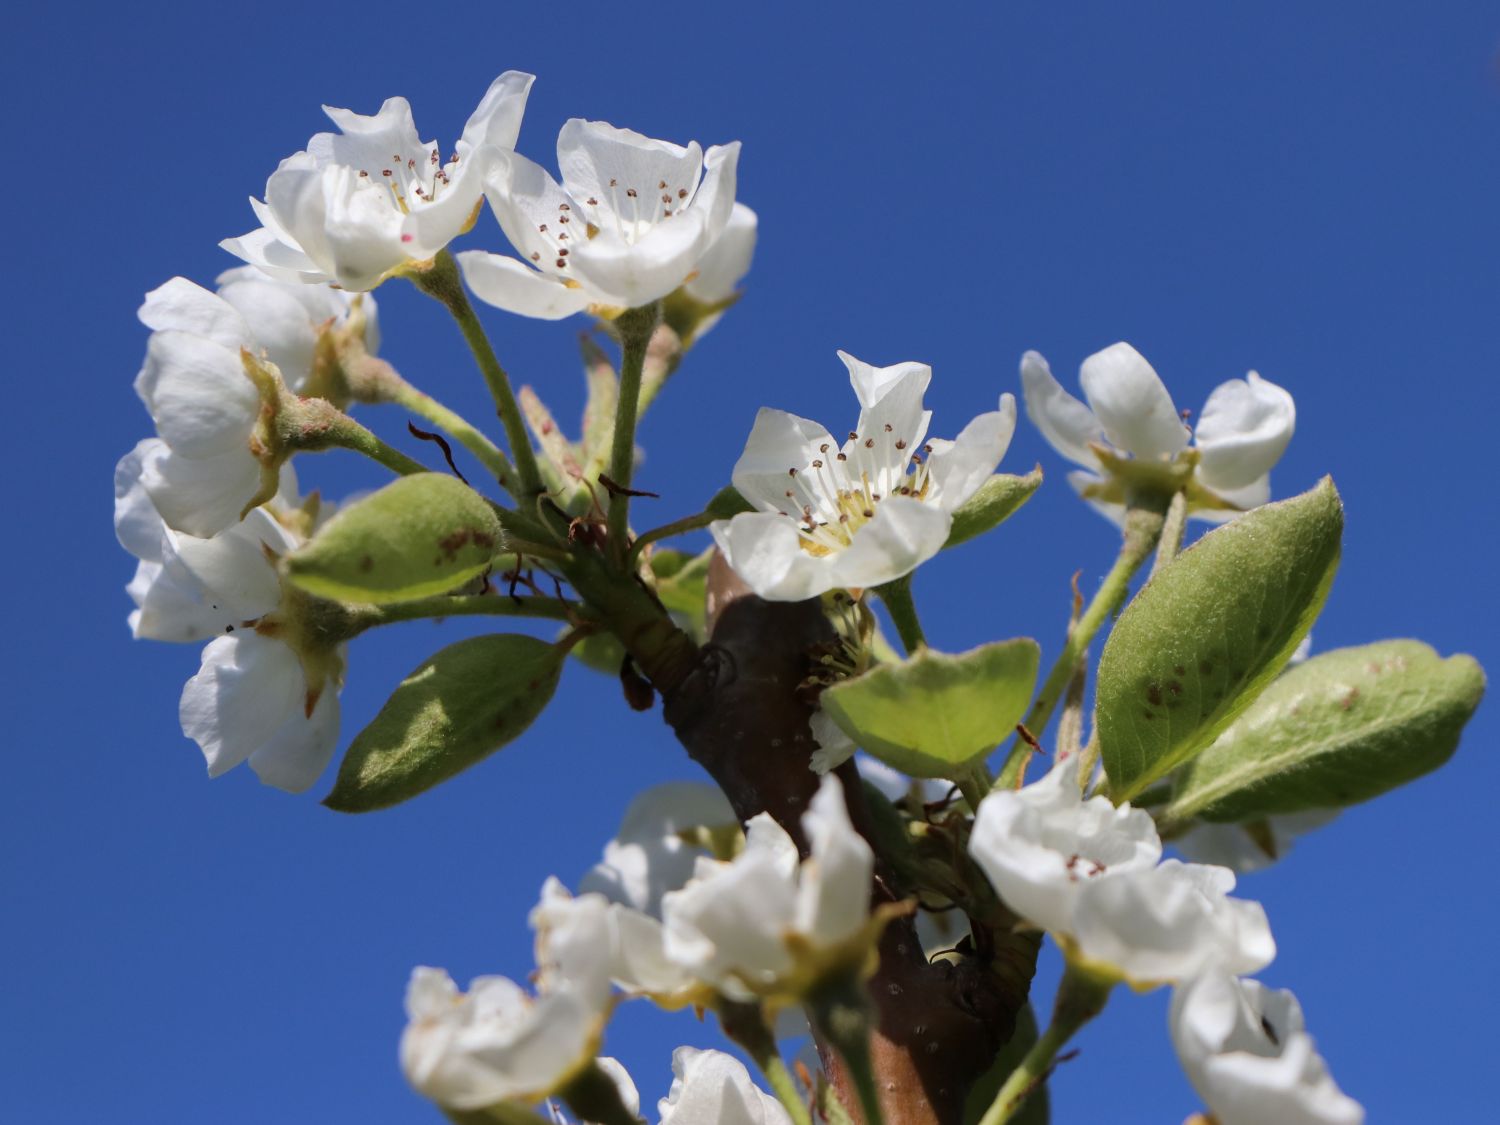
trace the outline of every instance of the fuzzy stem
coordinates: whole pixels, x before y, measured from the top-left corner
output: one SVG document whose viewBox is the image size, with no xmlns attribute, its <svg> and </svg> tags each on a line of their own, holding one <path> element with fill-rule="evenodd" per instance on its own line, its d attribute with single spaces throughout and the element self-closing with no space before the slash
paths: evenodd
<svg viewBox="0 0 1500 1125">
<path fill-rule="evenodd" d="M 1127 510 L 1122 548 L 1114 564 L 1091 601 L 1072 628 L 1025 720 L 1025 726 L 1033 737 L 1039 738 L 1066 690 L 1097 631 L 1128 597 L 1132 578 L 1154 549 L 1162 532 L 1166 499 L 1150 496 Z M 1012 744 L 996 783 L 996 788 L 1014 788 L 1020 780 L 1032 751 L 1026 740 L 1019 735 Z"/>
<path fill-rule="evenodd" d="M 1153 577 L 1181 550 L 1187 516 L 1187 500 L 1185 491 L 1180 491 L 1175 493 L 1167 510 L 1151 573 Z"/>
<path fill-rule="evenodd" d="M 1052 1023 L 1038 1039 L 1003 1085 L 978 1125 L 1000 1125 L 1011 1120 L 1034 1089 L 1046 1080 L 1058 1052 L 1082 1026 L 1099 1014 L 1106 1002 L 1112 985 L 1077 971 L 1070 964 L 1065 971 L 1057 993 Z"/>
<path fill-rule="evenodd" d="M 887 608 L 907 655 L 911 655 L 918 649 L 926 646 L 925 635 L 920 622 L 911 592 L 911 576 L 907 575 L 877 587 L 875 591 Z"/>
<path fill-rule="evenodd" d="M 617 558 L 623 561 L 626 556 L 628 532 L 629 489 L 633 473 L 635 445 L 642 372 L 649 343 L 660 314 L 660 302 L 654 302 L 641 308 L 626 311 L 614 322 L 622 343 L 622 357 L 615 423 L 612 438 L 608 475 L 617 488 L 611 490 L 607 519 L 608 541 Z"/>
<path fill-rule="evenodd" d="M 506 373 L 502 367 L 464 289 L 457 265 L 450 251 L 444 250 L 437 255 L 429 270 L 408 275 L 417 287 L 443 304 L 453 316 L 472 352 L 493 398 L 515 461 L 522 493 L 536 495 L 542 491 L 539 470 L 518 404 Z"/>
</svg>

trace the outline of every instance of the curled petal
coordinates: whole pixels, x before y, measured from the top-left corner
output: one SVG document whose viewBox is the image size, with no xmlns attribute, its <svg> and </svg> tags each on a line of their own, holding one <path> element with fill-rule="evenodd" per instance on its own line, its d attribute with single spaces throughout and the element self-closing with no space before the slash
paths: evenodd
<svg viewBox="0 0 1500 1125">
<path fill-rule="evenodd" d="M 739 282 L 749 271 L 757 238 L 757 217 L 754 211 L 743 203 L 736 202 L 724 230 L 699 261 L 695 275 L 686 285 L 686 292 L 701 303 L 714 304 L 733 296 Z"/>
<path fill-rule="evenodd" d="M 263 783 L 290 793 L 303 793 L 316 782 L 331 760 L 338 741 L 341 711 L 337 690 L 330 684 L 324 687 L 310 716 L 302 709 L 297 710 L 249 759 L 250 766 Z"/>
<path fill-rule="evenodd" d="M 216 638 L 205 647 L 199 672 L 186 683 L 179 703 L 179 716 L 184 734 L 198 743 L 208 764 L 209 776 L 217 777 L 249 757 L 270 739 L 305 703 L 306 682 L 295 653 L 284 643 L 251 633 Z"/>
<path fill-rule="evenodd" d="M 1103 428 L 1088 406 L 1067 392 L 1052 374 L 1045 358 L 1035 351 L 1027 351 L 1022 358 L 1020 368 L 1025 406 L 1029 418 L 1058 453 L 1085 468 L 1096 470 L 1100 468 L 1098 459 L 1088 445 L 1104 438 Z"/>
<path fill-rule="evenodd" d="M 932 450 L 927 459 L 929 477 L 933 486 L 933 498 L 943 510 L 951 512 L 966 502 L 995 471 L 1009 446 L 1016 425 L 1016 411 L 1014 397 L 1007 393 L 1000 397 L 1000 410 L 980 415 L 968 424 L 954 441 L 931 441 Z"/>
<path fill-rule="evenodd" d="M 855 533 L 848 548 L 832 557 L 832 582 L 824 588 L 870 588 L 907 575 L 940 551 L 951 529 L 952 515 L 937 506 L 908 497 L 893 496 L 879 502 L 875 510 L 875 516 Z"/>
<path fill-rule="evenodd" d="M 1197 422 L 1195 444 L 1201 455 L 1198 474 L 1203 483 L 1220 494 L 1249 486 L 1268 473 L 1283 453 L 1295 430 L 1295 406 L 1290 393 L 1252 372 L 1243 380 L 1229 380 L 1212 391 Z"/>
<path fill-rule="evenodd" d="M 794 471 L 803 472 L 816 460 L 832 458 L 838 446 L 827 430 L 814 421 L 772 408 L 760 408 L 743 452 L 732 471 L 732 483 L 747 501 L 766 512 L 796 512 L 796 501 L 786 497 Z"/>
<path fill-rule="evenodd" d="M 711 525 L 710 531 L 726 562 L 760 597 L 777 601 L 799 601 L 814 597 L 837 587 L 838 582 L 832 574 L 829 558 L 815 558 L 802 549 L 794 520 L 774 513 L 755 512 L 739 514 L 729 521 L 718 521 Z"/>
<path fill-rule="evenodd" d="M 1166 388 L 1152 366 L 1129 343 L 1119 342 L 1089 357 L 1082 364 L 1080 380 L 1090 406 L 1102 425 L 1111 443 L 1135 456 L 1148 459 L 1172 457 L 1188 445 L 1189 434 Z"/>
<path fill-rule="evenodd" d="M 548 320 L 561 319 L 583 310 L 591 303 L 591 296 L 582 288 L 569 286 L 556 276 L 542 273 L 515 259 L 483 251 L 465 251 L 456 255 L 466 283 L 478 298 L 491 305 L 519 315 Z"/>
</svg>

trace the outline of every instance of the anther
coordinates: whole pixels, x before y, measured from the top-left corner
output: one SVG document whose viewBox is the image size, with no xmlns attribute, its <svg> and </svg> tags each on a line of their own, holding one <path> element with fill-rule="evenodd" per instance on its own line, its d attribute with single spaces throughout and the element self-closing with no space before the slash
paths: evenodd
<svg viewBox="0 0 1500 1125">
<path fill-rule="evenodd" d="M 360 170 L 358 174 L 360 178 L 368 178 L 368 172 L 364 170 Z"/>
<path fill-rule="evenodd" d="M 822 459 L 816 459 L 811 462 L 813 468 L 821 469 L 824 465 Z"/>
<path fill-rule="evenodd" d="M 562 203 L 558 205 L 560 211 L 568 211 L 571 209 L 569 203 Z"/>
<path fill-rule="evenodd" d="M 797 475 L 798 470 L 794 467 L 789 469 L 789 476 L 794 477 Z"/>
<path fill-rule="evenodd" d="M 383 176 L 388 178 L 392 176 L 393 172 L 389 169 L 385 169 L 381 172 Z"/>
<path fill-rule="evenodd" d="M 907 445 L 906 441 L 903 439 L 898 439 L 895 443 L 895 448 L 898 450 L 904 450 Z"/>
<path fill-rule="evenodd" d="M 658 185 L 658 189 L 666 189 L 667 185 L 665 180 L 661 180 Z"/>
<path fill-rule="evenodd" d="M 863 445 L 867 448 L 873 448 L 874 444 L 874 438 L 866 438 Z"/>
<path fill-rule="evenodd" d="M 598 202 L 596 198 L 591 196 L 586 201 L 588 205 L 593 206 L 597 206 Z"/>
<path fill-rule="evenodd" d="M 884 431 L 888 433 L 893 432 L 893 425 L 887 422 L 884 426 Z"/>
<path fill-rule="evenodd" d="M 637 194 L 636 190 L 632 188 L 627 188 L 626 195 L 630 198 L 636 198 Z"/>
<path fill-rule="evenodd" d="M 539 261 L 541 256 L 539 252 L 533 252 L 531 255 L 531 261 Z"/>
<path fill-rule="evenodd" d="M 847 454 L 841 452 L 837 454 L 837 460 L 842 462 L 847 461 Z"/>
<path fill-rule="evenodd" d="M 819 451 L 826 454 L 829 450 L 829 444 L 824 443 L 819 446 Z"/>
<path fill-rule="evenodd" d="M 558 258 L 555 263 L 557 267 L 562 268 L 566 266 L 566 259 L 562 258 Z"/>
<path fill-rule="evenodd" d="M 544 223 L 539 225 L 539 232 L 545 233 L 548 229 L 548 225 Z"/>
<path fill-rule="evenodd" d="M 688 192 L 686 188 L 682 188 L 678 190 L 677 197 L 680 199 L 684 199 L 688 196 Z"/>
</svg>

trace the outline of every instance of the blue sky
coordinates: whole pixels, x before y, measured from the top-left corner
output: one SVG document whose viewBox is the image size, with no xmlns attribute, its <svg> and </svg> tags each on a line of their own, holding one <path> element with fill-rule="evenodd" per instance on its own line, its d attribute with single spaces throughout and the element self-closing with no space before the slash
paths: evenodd
<svg viewBox="0 0 1500 1125">
<path fill-rule="evenodd" d="M 513 67 L 538 74 L 519 147 L 549 165 L 555 131 L 569 115 L 599 118 L 679 141 L 744 140 L 740 196 L 761 213 L 761 245 L 745 299 L 698 349 L 644 424 L 642 486 L 661 493 L 642 525 L 689 513 L 726 480 L 757 407 L 768 403 L 836 425 L 853 410 L 837 347 L 879 364 L 917 358 L 934 364 L 934 433 L 951 433 L 1016 384 L 1020 352 L 1040 348 L 1066 382 L 1089 352 L 1126 338 L 1150 357 L 1183 407 L 1252 366 L 1296 395 L 1299 431 L 1273 482 L 1285 496 L 1332 472 L 1349 508 L 1344 564 L 1315 637 L 1319 649 L 1408 634 L 1496 665 L 1493 468 L 1500 289 L 1500 15 L 1490 3 L 1374 3 L 635 6 L 510 4 L 314 6 L 269 0 L 250 9 L 180 3 L 23 9 L 10 18 L 0 79 L 19 120 L 7 244 L 7 439 L 19 489 L 8 506 L 5 773 L 0 799 L 5 924 L 0 930 L 0 1117 L 24 1122 L 433 1122 L 395 1068 L 402 984 L 413 963 L 522 976 L 531 965 L 524 915 L 547 874 L 576 880 L 641 785 L 696 774 L 656 715 L 629 715 L 611 682 L 571 667 L 553 709 L 518 743 L 456 782 L 392 812 L 350 818 L 263 787 L 245 770 L 211 783 L 176 723 L 176 699 L 197 651 L 129 640 L 123 586 L 132 570 L 109 527 L 110 470 L 149 426 L 130 388 L 146 339 L 133 314 L 142 294 L 175 273 L 206 283 L 233 263 L 215 244 L 255 225 L 244 199 L 323 123 L 320 102 L 371 112 L 392 93 L 411 97 L 422 134 L 450 142 L 493 75 Z M 1495 905 L 1487 873 L 1500 720 L 1491 701 L 1444 772 L 1343 817 L 1241 888 L 1266 904 L 1282 952 L 1262 979 L 1296 990 L 1334 1075 L 1382 1121 L 1479 1121 L 1492 1109 Z M 1027 634 L 1055 653 L 1074 569 L 1095 582 L 1112 558 L 1114 531 L 1072 498 L 1059 459 L 1023 425 L 1005 467 L 1045 466 L 1050 481 L 1012 524 L 924 569 L 916 585 L 930 640 L 943 649 Z M 1171 1054 L 1162 995 L 1118 996 L 1053 1082 L 1056 1121 L 1175 1122 L 1198 1107 Z M 407 376 L 477 418 L 488 417 L 482 385 L 437 305 L 397 285 L 379 291 L 387 355 Z M 502 359 L 567 419 L 581 404 L 574 322 L 550 325 L 488 317 Z M 359 641 L 344 695 L 347 738 L 409 668 L 463 629 L 417 624 Z M 671 1046 L 716 1042 L 713 1026 L 629 1009 L 608 1038 L 651 1104 L 667 1090 Z M 329 454 L 301 464 L 302 481 L 334 495 L 380 483 L 376 469 Z M 399 442 L 401 418 L 368 410 L 364 420 Z M 486 216 L 465 245 L 501 247 Z"/>
</svg>

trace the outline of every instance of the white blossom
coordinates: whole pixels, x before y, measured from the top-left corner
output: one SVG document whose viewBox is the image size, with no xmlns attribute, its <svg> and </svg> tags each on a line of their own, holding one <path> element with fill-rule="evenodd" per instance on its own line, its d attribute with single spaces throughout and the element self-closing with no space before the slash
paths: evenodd
<svg viewBox="0 0 1500 1125">
<path fill-rule="evenodd" d="M 1070 755 L 1037 781 L 1018 790 L 994 791 L 979 804 L 968 849 L 1004 901 L 1015 912 L 1038 927 L 1057 933 L 1071 933 L 1079 898 L 1087 886 L 1104 876 L 1149 870 L 1161 859 L 1161 844 L 1150 814 L 1125 804 L 1117 808 L 1104 796 L 1082 799 L 1078 777 L 1080 757 Z"/>
<path fill-rule="evenodd" d="M 694 880 L 663 898 L 667 956 L 725 995 L 745 1001 L 784 982 L 797 966 L 799 951 L 829 950 L 858 936 L 868 922 L 873 856 L 868 844 L 850 825 L 840 782 L 832 775 L 825 777 L 802 820 L 810 845 L 810 857 L 801 864 L 793 839 L 766 813 L 749 821 L 744 852 L 728 863 L 700 857 Z"/>
<path fill-rule="evenodd" d="M 660 1125 L 791 1125 L 790 1116 L 777 1100 L 754 1085 L 744 1065 L 732 1056 L 719 1051 L 680 1047 L 673 1054 L 674 1079 L 668 1095 L 659 1102 Z"/>
<path fill-rule="evenodd" d="M 430 260 L 473 223 L 483 194 L 485 173 L 493 158 L 514 147 L 533 76 L 511 70 L 495 79 L 467 123 L 451 155 L 445 159 L 438 143 L 420 139 L 406 98 L 389 98 L 373 117 L 327 106 L 323 109 L 340 131 L 313 135 L 306 148 L 283 160 L 266 184 L 265 201 L 250 200 L 261 227 L 239 238 L 224 240 L 222 247 L 270 275 L 286 281 L 331 282 L 350 290 L 370 290 L 398 269 Z"/>
<path fill-rule="evenodd" d="M 1169 861 L 1158 864 L 1162 848 L 1150 815 L 1126 804 L 1117 808 L 1102 796 L 1083 800 L 1078 783 L 1078 758 L 1072 755 L 1042 779 L 1018 791 L 993 792 L 981 802 L 968 849 L 1006 904 L 1024 919 L 1066 941 L 1074 955 L 1101 971 L 1112 972 L 1142 986 L 1188 978 L 1210 963 L 1223 963 L 1237 972 L 1252 972 L 1269 963 L 1276 951 L 1260 904 L 1227 897 L 1236 880 L 1228 869 Z"/>
<path fill-rule="evenodd" d="M 239 523 L 209 540 L 180 534 L 167 527 L 152 506 L 145 485 L 153 460 L 168 455 L 161 442 L 148 438 L 123 458 L 116 470 L 116 530 L 121 543 L 139 559 L 136 574 L 127 589 L 137 606 L 129 621 L 137 638 L 190 642 L 213 638 L 203 650 L 200 670 L 185 685 L 178 708 L 184 734 L 199 744 L 213 778 L 247 760 L 263 782 L 296 793 L 309 788 L 328 764 L 337 743 L 340 713 L 338 695 L 343 669 L 343 649 L 300 651 L 287 642 L 296 638 L 296 623 L 279 612 L 283 599 L 279 576 L 267 551 L 279 557 L 304 541 L 291 520 L 278 520 L 273 507 L 256 507 Z"/>
<path fill-rule="evenodd" d="M 561 129 L 556 148 L 561 185 L 542 167 L 514 152 L 498 153 L 486 177 L 486 194 L 496 218 L 520 259 L 474 250 L 458 255 L 466 282 L 480 299 L 510 312 L 545 319 L 559 319 L 592 306 L 608 309 L 638 308 L 663 297 L 690 280 L 707 259 L 712 272 L 705 284 L 718 285 L 736 266 L 744 231 L 720 250 L 723 261 L 710 256 L 729 226 L 734 203 L 739 142 L 702 150 L 696 141 L 684 147 L 600 122 L 571 119 Z"/>
<path fill-rule="evenodd" d="M 1305 1029 L 1302 1011 L 1294 995 L 1286 990 L 1273 991 L 1252 980 L 1239 980 L 1221 967 L 1211 967 L 1198 977 L 1175 988 L 1168 1022 L 1181 1065 L 1218 1125 L 1360 1125 L 1365 1118 L 1363 1108 L 1339 1089 Z"/>
<path fill-rule="evenodd" d="M 222 275 L 217 295 L 179 276 L 148 293 L 138 316 L 152 332 L 134 388 L 150 414 L 167 452 L 151 459 L 142 480 L 161 517 L 174 529 L 206 538 L 234 524 L 250 506 L 267 499 L 276 486 L 276 472 L 259 429 L 264 407 L 263 393 L 247 371 L 246 356 L 274 361 L 290 391 L 301 392 L 312 374 L 319 332 L 347 322 L 354 306 L 350 297 L 324 287 L 289 286 L 237 270 Z M 374 303 L 362 298 L 360 308 L 368 346 L 374 346 Z"/>
<path fill-rule="evenodd" d="M 425 966 L 414 969 L 406 993 L 407 1024 L 400 1042 L 400 1061 L 409 1083 L 437 1103 L 458 1110 L 476 1110 L 507 1101 L 534 1102 L 556 1091 L 594 1059 L 602 1015 L 583 995 L 566 988 L 533 996 L 508 978 L 493 976 L 475 978 L 467 992 L 460 992 L 446 972 Z"/>
<path fill-rule="evenodd" d="M 1099 510 L 1118 523 L 1124 510 L 1109 485 L 1109 471 L 1096 450 L 1145 462 L 1171 462 L 1193 444 L 1198 458 L 1194 480 L 1208 495 L 1194 497 L 1191 513 L 1219 523 L 1270 498 L 1269 472 L 1285 450 L 1295 429 L 1295 406 L 1290 394 L 1251 371 L 1245 379 L 1228 380 L 1214 389 L 1190 430 L 1155 370 L 1129 343 L 1119 342 L 1087 358 L 1079 377 L 1088 405 L 1068 393 L 1054 377 L 1046 360 L 1034 350 L 1024 354 L 1020 367 L 1027 414 L 1055 450 L 1084 469 L 1069 474 L 1070 484 Z"/>
<path fill-rule="evenodd" d="M 664 927 L 659 919 L 591 892 L 572 897 L 557 879 L 549 878 L 529 919 L 536 933 L 537 980 L 544 991 L 560 982 L 601 1008 L 609 1001 L 612 983 L 628 994 L 649 996 L 665 1007 L 676 1007 L 703 998 L 692 974 L 666 956 Z"/>
<path fill-rule="evenodd" d="M 711 531 L 727 562 L 758 595 L 771 600 L 803 600 L 837 588 L 863 589 L 904 576 L 942 549 L 952 525 L 952 515 L 993 473 L 1014 434 L 1015 407 L 1012 395 L 1001 395 L 998 411 L 982 414 L 967 425 L 955 441 L 926 439 L 930 413 L 921 405 L 932 371 L 918 362 L 877 369 L 841 352 L 862 410 L 855 428 L 842 443 L 813 421 L 766 407 L 761 410 L 731 479 L 742 496 L 758 510 L 713 523 Z"/>
<path fill-rule="evenodd" d="M 681 834 L 689 829 L 737 826 L 738 822 L 726 798 L 716 787 L 696 782 L 672 782 L 647 788 L 631 801 L 616 836 L 605 846 L 603 858 L 580 880 L 579 893 L 597 893 L 650 915 L 660 917 L 662 895 L 686 884 L 703 850 L 685 841 Z"/>
<path fill-rule="evenodd" d="M 735 202 L 725 228 L 699 261 L 697 268 L 683 287 L 688 296 L 704 304 L 717 304 L 734 296 L 739 283 L 749 273 L 757 239 L 758 217 L 752 209 L 743 203 Z M 705 328 L 700 328 L 697 334 L 701 335 Z"/>
</svg>

